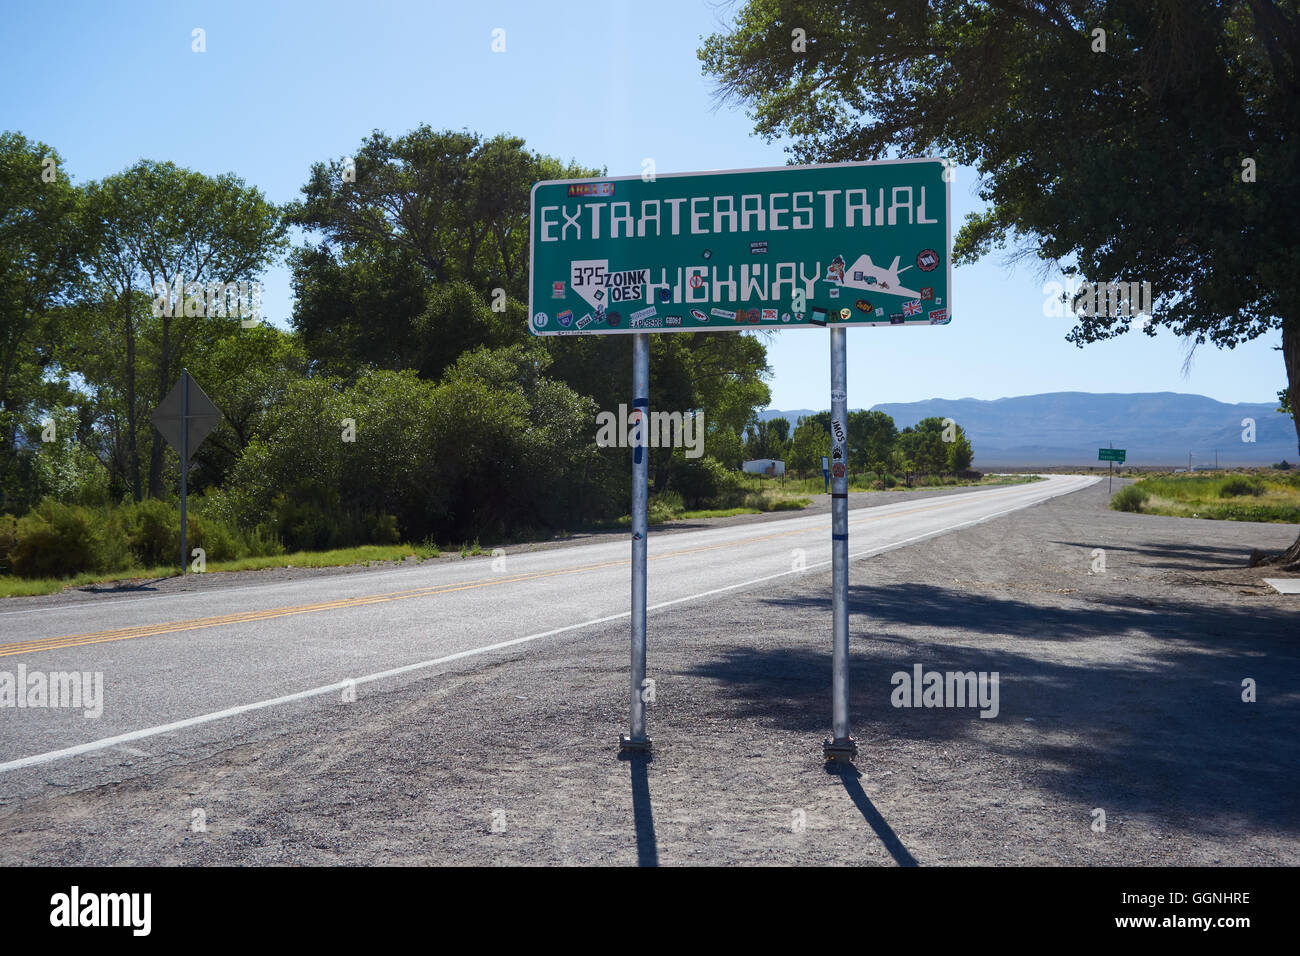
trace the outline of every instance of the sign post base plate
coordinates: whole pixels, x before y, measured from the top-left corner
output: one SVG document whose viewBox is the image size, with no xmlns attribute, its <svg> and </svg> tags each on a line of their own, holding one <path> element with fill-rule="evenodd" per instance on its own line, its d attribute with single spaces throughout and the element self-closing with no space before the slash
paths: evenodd
<svg viewBox="0 0 1300 956">
<path fill-rule="evenodd" d="M 858 755 L 858 749 L 855 739 L 851 737 L 839 739 L 826 738 L 823 747 L 824 759 L 827 761 L 850 762 Z"/>
<path fill-rule="evenodd" d="M 619 738 L 619 748 L 620 752 L 650 752 L 652 749 L 652 739 L 648 737 L 629 737 L 620 733 Z"/>
</svg>

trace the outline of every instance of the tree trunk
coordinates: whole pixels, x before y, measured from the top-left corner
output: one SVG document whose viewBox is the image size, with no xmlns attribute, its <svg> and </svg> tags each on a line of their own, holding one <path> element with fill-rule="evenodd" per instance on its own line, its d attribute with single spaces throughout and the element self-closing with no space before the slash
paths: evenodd
<svg viewBox="0 0 1300 956">
<path fill-rule="evenodd" d="M 148 488 L 150 496 L 156 498 L 162 497 L 161 473 L 165 443 L 165 439 L 155 430 L 151 450 Z M 168 384 L 170 359 L 170 322 L 165 316 L 162 321 L 162 338 L 160 360 L 158 399 L 159 405 L 166 396 L 169 388 Z"/>
<path fill-rule="evenodd" d="M 1282 330 L 1282 348 L 1287 375 L 1289 400 L 1293 421 L 1297 431 L 1297 449 L 1300 453 L 1300 315 L 1293 314 L 1283 319 Z M 1265 563 L 1287 566 L 1300 562 L 1300 535 L 1295 542 L 1278 556 L 1270 559 Z"/>
<path fill-rule="evenodd" d="M 127 465 L 130 471 L 130 484 L 133 500 L 138 502 L 142 499 L 141 469 L 137 438 L 136 349 L 134 330 L 134 318 L 131 311 L 132 307 L 131 285 L 128 281 L 124 298 L 123 319 L 126 344 L 126 394 L 128 427 L 127 432 Z"/>
</svg>

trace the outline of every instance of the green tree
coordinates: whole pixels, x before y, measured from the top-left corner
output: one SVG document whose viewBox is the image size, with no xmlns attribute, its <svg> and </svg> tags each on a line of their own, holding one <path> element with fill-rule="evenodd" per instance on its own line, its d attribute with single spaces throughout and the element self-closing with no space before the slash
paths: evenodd
<svg viewBox="0 0 1300 956">
<path fill-rule="evenodd" d="M 24 433 L 38 424 L 44 413 L 66 412 L 72 398 L 64 382 L 50 372 L 55 371 L 54 347 L 58 339 L 57 318 L 74 287 L 86 247 L 85 235 L 79 227 L 79 195 L 62 169 L 59 154 L 45 144 L 12 132 L 0 133 L 0 512 L 26 510 L 37 497 L 30 441 L 23 442 Z"/>
<path fill-rule="evenodd" d="M 962 428 L 954 423 L 954 435 L 953 440 L 946 442 L 947 448 L 947 470 L 956 474 L 963 472 L 970 468 L 973 458 L 973 448 L 966 434 Z"/>
<path fill-rule="evenodd" d="M 909 470 L 928 475 L 936 475 L 946 470 L 948 462 L 947 445 L 943 440 L 944 419 L 937 417 L 928 417 L 918 422 L 916 426 L 903 429 L 898 438 L 898 443 L 906 459 L 913 465 Z"/>
<path fill-rule="evenodd" d="M 291 221 L 318 234 L 322 241 L 295 250 L 290 259 L 296 296 L 293 322 L 312 358 L 332 373 L 352 376 L 368 365 L 395 370 L 412 367 L 431 380 L 439 377 L 465 350 L 482 346 L 497 348 L 526 341 L 527 268 L 530 190 L 536 180 L 597 175 L 601 172 L 525 151 L 523 140 L 502 135 L 487 140 L 466 131 L 436 131 L 425 124 L 396 139 L 376 130 L 360 146 L 353 159 L 314 164 L 301 200 L 288 207 Z"/>
<path fill-rule="evenodd" d="M 223 483 L 229 470 L 255 435 L 267 433 L 271 416 L 292 385 L 306 374 L 307 360 L 300 343 L 293 335 L 268 324 L 262 324 L 233 333 L 221 323 L 215 322 L 205 327 L 210 341 L 197 341 L 188 361 L 189 371 L 222 412 L 222 421 L 194 454 L 195 472 L 190 478 L 190 487 L 196 491 Z"/>
<path fill-rule="evenodd" d="M 398 533 L 409 539 L 468 540 L 479 535 L 508 536 L 529 528 L 559 528 L 575 517 L 585 488 L 574 472 L 594 445 L 591 402 L 544 375 L 547 357 L 543 350 L 516 346 L 494 350 L 480 348 L 466 352 L 437 384 L 422 379 L 413 371 L 367 370 L 350 382 L 320 377 L 290 381 L 232 467 L 230 477 L 213 506 L 218 517 L 248 529 L 271 520 L 314 539 L 332 523 L 353 529 L 353 539 L 330 544 L 351 544 L 385 526 L 383 519 L 391 515 Z M 308 500 L 310 508 L 299 511 L 291 507 L 294 496 Z"/>
<path fill-rule="evenodd" d="M 297 301 L 293 321 L 313 362 L 333 375 L 353 376 L 368 366 L 391 369 L 414 368 L 429 380 L 441 377 L 464 351 L 481 346 L 496 349 L 527 343 L 527 268 L 530 189 L 537 180 L 601 175 L 600 171 L 529 152 L 519 138 L 420 128 L 395 139 L 377 131 L 361 144 L 351 167 L 343 159 L 317 164 L 290 214 L 295 222 L 318 233 L 321 243 L 295 250 L 292 261 Z M 766 353 L 762 342 L 753 336 L 684 333 L 652 337 L 651 372 L 653 408 L 677 411 L 704 410 L 707 427 L 742 431 L 754 407 L 768 402 Z M 544 340 L 543 349 L 551 354 L 550 376 L 593 398 L 600 409 L 611 410 L 628 401 L 632 343 L 624 336 L 586 336 Z M 672 450 L 656 449 L 651 452 L 652 481 L 658 492 L 670 483 Z"/>
<path fill-rule="evenodd" d="M 124 351 L 120 379 L 111 375 L 116 362 L 100 361 L 100 370 L 111 379 L 93 384 L 121 389 L 125 411 L 132 494 L 140 498 L 138 446 L 141 421 L 137 390 L 144 369 L 149 379 L 141 389 L 147 406 L 156 406 L 173 386 L 183 364 L 194 351 L 196 343 L 220 327 L 226 335 L 239 333 L 240 318 L 209 316 L 204 288 L 208 283 L 251 282 L 285 249 L 287 228 L 276 207 L 232 173 L 213 177 L 165 163 L 144 160 L 87 188 L 86 223 L 98 245 L 92 259 L 91 300 L 84 313 L 105 323 L 116 320 L 117 332 L 106 337 L 100 329 L 82 339 L 83 344 L 117 339 Z M 155 498 L 162 493 L 163 442 L 151 441 L 147 491 Z M 176 286 L 183 294 L 184 301 L 168 309 L 162 302 L 161 290 Z M 141 328 L 147 329 L 146 356 L 140 356 Z"/>
<path fill-rule="evenodd" d="M 954 240 L 954 261 L 970 262 L 1007 243 L 1094 281 L 1150 281 L 1155 305 L 1146 335 L 1164 325 L 1193 343 L 1228 347 L 1280 329 L 1291 407 L 1300 406 L 1300 178 L 1300 5 L 1294 0 L 1251 0 L 1241 3 L 1020 0 L 862 0 L 849 6 L 829 0 L 750 0 L 738 15 L 732 31 L 707 38 L 699 52 L 706 70 L 719 79 L 722 93 L 748 104 L 761 135 L 790 136 L 799 162 L 832 162 L 939 153 L 977 169 L 986 210 L 969 216 Z M 1066 338 L 1080 346 L 1128 331 L 1131 316 L 1082 316 Z M 789 36 L 794 26 L 807 30 L 807 51 L 792 51 Z M 1300 561 L 1300 539 L 1279 560 Z"/>
<path fill-rule="evenodd" d="M 754 418 L 750 423 L 747 433 L 745 451 L 746 457 L 751 460 L 769 458 L 783 461 L 787 455 L 790 430 L 790 422 L 784 416 L 765 420 Z"/>
<path fill-rule="evenodd" d="M 705 451 L 708 456 L 713 458 L 727 469 L 738 470 L 744 459 L 744 445 L 736 431 L 728 426 L 714 427 L 707 433 Z"/>
<path fill-rule="evenodd" d="M 479 135 L 461 131 L 436 131 L 426 124 L 396 139 L 376 130 L 361 145 L 350 163 L 343 159 L 314 164 L 301 200 L 289 208 L 294 223 L 323 233 L 328 246 L 352 250 L 399 250 L 407 261 L 417 264 L 432 282 L 468 281 L 482 292 L 499 287 L 515 299 L 526 300 L 529 202 L 532 183 L 541 179 L 599 176 L 601 172 L 525 151 L 523 139 L 501 135 L 485 141 Z"/>
<path fill-rule="evenodd" d="M 796 425 L 790 444 L 786 466 L 802 478 L 821 471 L 821 457 L 830 455 L 830 433 L 828 428 L 805 417 L 800 417 Z"/>
<path fill-rule="evenodd" d="M 889 466 L 891 474 L 903 476 L 905 482 L 910 488 L 913 477 L 917 470 L 916 462 L 910 455 L 910 449 L 914 446 L 910 428 L 905 428 L 900 434 L 899 439 L 890 455 Z"/>
<path fill-rule="evenodd" d="M 849 411 L 847 425 L 848 449 L 848 464 L 856 471 L 882 471 L 886 467 L 899 432 L 891 416 L 878 410 Z"/>
</svg>

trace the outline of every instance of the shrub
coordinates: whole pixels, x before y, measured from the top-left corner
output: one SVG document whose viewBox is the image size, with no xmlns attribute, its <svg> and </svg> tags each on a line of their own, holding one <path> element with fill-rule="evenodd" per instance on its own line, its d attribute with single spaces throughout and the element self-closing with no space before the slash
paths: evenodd
<svg viewBox="0 0 1300 956">
<path fill-rule="evenodd" d="M 11 573 L 10 557 L 16 543 L 17 527 L 17 519 L 11 514 L 0 515 L 0 573 Z"/>
<path fill-rule="evenodd" d="M 119 523 L 108 520 L 107 514 L 81 506 L 69 506 L 46 498 L 31 512 L 17 522 L 16 541 L 11 554 L 13 573 L 22 577 L 65 577 L 88 572 L 108 572 L 129 564 L 129 544 Z"/>
<path fill-rule="evenodd" d="M 673 512 L 657 502 L 647 502 L 647 525 L 654 525 L 663 524 L 672 520 L 677 516 L 677 512 Z"/>
<path fill-rule="evenodd" d="M 289 550 L 317 551 L 371 544 L 394 544 L 400 540 L 395 516 L 388 514 L 346 509 L 341 506 L 337 491 L 312 479 L 297 482 L 290 490 L 274 497 L 272 507 L 276 532 Z"/>
<path fill-rule="evenodd" d="M 157 499 L 146 499 L 124 506 L 117 514 L 129 543 L 135 562 L 143 568 L 176 563 L 178 557 L 180 529 L 179 506 Z"/>
<path fill-rule="evenodd" d="M 1225 498 L 1246 495 L 1258 496 L 1264 492 L 1263 483 L 1256 479 L 1238 475 L 1229 477 L 1222 482 L 1219 491 L 1219 498 Z"/>
<path fill-rule="evenodd" d="M 698 459 L 673 458 L 671 477 L 672 486 L 677 490 L 686 507 L 693 509 L 725 509 L 739 506 L 744 499 L 746 492 L 739 473 L 728 469 L 711 457 L 705 456 Z"/>
<path fill-rule="evenodd" d="M 884 481 L 879 479 L 871 482 L 871 489 L 878 491 L 885 490 L 887 486 Z"/>
<path fill-rule="evenodd" d="M 1143 504 L 1149 499 L 1150 495 L 1146 490 L 1135 484 L 1125 487 L 1111 498 L 1111 509 L 1129 512 L 1141 512 Z"/>
<path fill-rule="evenodd" d="M 190 513 L 187 517 L 187 548 L 204 548 L 206 561 L 230 561 L 242 556 L 245 547 L 238 534 L 218 519 Z"/>
<path fill-rule="evenodd" d="M 256 557 L 279 555 L 285 552 L 284 544 L 269 526 L 262 524 L 255 527 L 245 534 L 243 538 L 243 552 L 245 556 Z"/>
<path fill-rule="evenodd" d="M 647 522 L 653 524 L 658 524 L 671 520 L 680 515 L 684 508 L 682 496 L 677 491 L 666 490 L 656 495 L 651 495 L 647 503 Z"/>
</svg>

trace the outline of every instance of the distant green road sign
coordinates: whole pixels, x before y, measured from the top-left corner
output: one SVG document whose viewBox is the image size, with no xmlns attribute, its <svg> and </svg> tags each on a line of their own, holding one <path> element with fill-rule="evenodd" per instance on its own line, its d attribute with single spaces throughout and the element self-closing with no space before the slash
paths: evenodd
<svg viewBox="0 0 1300 956">
<path fill-rule="evenodd" d="M 531 192 L 529 329 L 538 336 L 798 327 L 936 325 L 950 322 L 951 282 L 949 187 L 941 160 L 922 159 L 665 175 L 538 182 Z"/>
<path fill-rule="evenodd" d="M 1126 459 L 1126 449 L 1115 449 L 1101 448 L 1099 451 L 1099 460 L 1104 461 L 1124 462 Z"/>
</svg>

